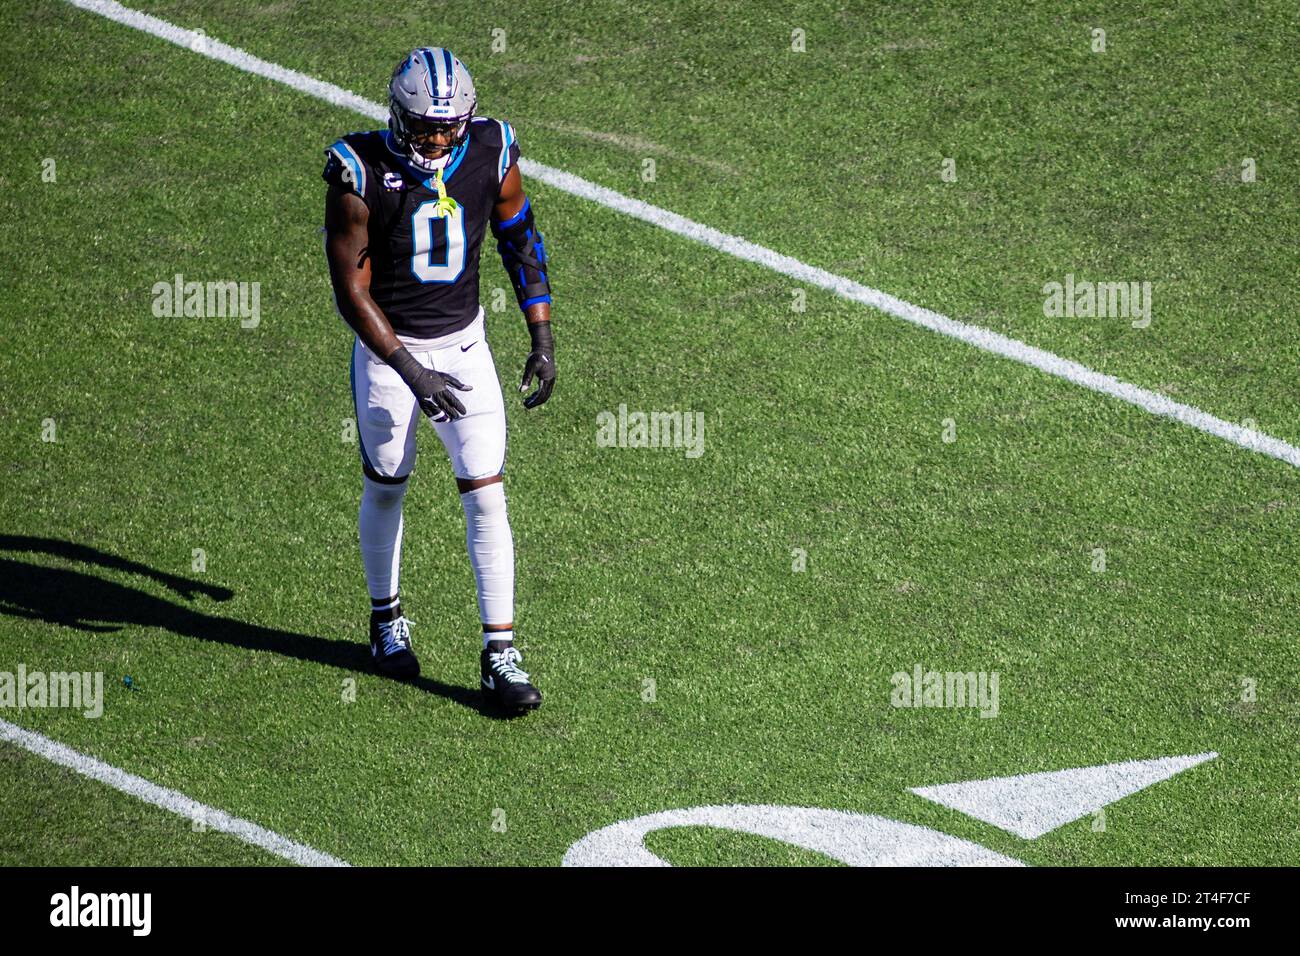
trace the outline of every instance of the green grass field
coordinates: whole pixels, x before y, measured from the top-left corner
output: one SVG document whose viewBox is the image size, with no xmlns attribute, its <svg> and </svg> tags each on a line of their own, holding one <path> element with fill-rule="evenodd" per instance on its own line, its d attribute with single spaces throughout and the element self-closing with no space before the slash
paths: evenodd
<svg viewBox="0 0 1300 956">
<path fill-rule="evenodd" d="M 546 705 L 521 720 L 495 720 L 477 708 L 478 622 L 460 507 L 441 448 L 427 428 L 407 505 L 402 590 L 426 678 L 405 686 L 370 673 L 356 519 L 360 480 L 346 365 L 352 336 L 334 312 L 321 246 L 323 148 L 366 118 L 54 0 L 0 6 L 0 210 L 4 216 L 0 671 L 103 671 L 105 714 L 0 709 L 4 719 L 354 864 L 553 865 L 587 832 L 647 813 L 712 804 L 780 804 L 867 813 L 939 830 L 1033 865 L 1295 865 L 1300 859 L 1299 733 L 1300 473 L 1293 466 L 815 289 L 797 312 L 795 281 L 526 178 L 552 262 L 560 383 L 545 408 L 525 413 L 513 390 L 529 344 L 516 309 L 489 312 L 489 332 L 509 405 L 508 493 L 518 555 L 519 640 Z M 481 113 L 514 122 L 526 156 L 940 312 L 997 331 L 1294 444 L 1300 441 L 1296 8 L 1287 2 L 1073 5 L 986 0 L 975 10 L 828 3 L 534 4 L 131 2 L 137 8 L 380 102 L 392 64 L 416 44 L 447 45 L 474 73 Z M 281 864 L 282 860 L 0 743 L 0 864 Z M 1102 831 L 1088 815 L 1031 841 L 907 792 L 913 787 L 1209 751 L 1220 757 L 1108 806 Z M 655 832 L 646 847 L 676 864 L 827 864 L 829 858 L 764 838 L 699 827 Z M 890 675 L 915 667 L 1000 674 L 1000 713 L 892 706 Z M 1044 317 L 1042 286 L 1065 277 L 1154 283 L 1153 320 Z M 703 412 L 705 453 L 597 446 L 597 414 L 619 408 Z M 180 272 L 188 279 L 260 282 L 262 320 L 154 317 L 151 288 Z M 491 247 L 482 260 L 484 302 L 507 282 Z"/>
</svg>

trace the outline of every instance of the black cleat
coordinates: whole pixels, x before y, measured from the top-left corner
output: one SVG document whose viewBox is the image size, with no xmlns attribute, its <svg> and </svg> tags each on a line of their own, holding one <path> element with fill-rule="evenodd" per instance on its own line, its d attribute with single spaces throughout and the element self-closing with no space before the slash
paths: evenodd
<svg viewBox="0 0 1300 956">
<path fill-rule="evenodd" d="M 529 675 L 519 668 L 521 653 L 512 645 L 497 649 L 490 646 L 481 652 L 481 691 L 487 700 L 503 710 L 514 712 L 537 709 L 541 703 L 541 694 L 529 681 Z"/>
<path fill-rule="evenodd" d="M 379 672 L 385 676 L 401 680 L 410 680 L 418 677 L 420 670 L 418 661 L 412 650 L 410 634 L 410 621 L 402 615 L 393 620 L 379 621 L 371 619 L 371 645 L 372 657 Z"/>
</svg>

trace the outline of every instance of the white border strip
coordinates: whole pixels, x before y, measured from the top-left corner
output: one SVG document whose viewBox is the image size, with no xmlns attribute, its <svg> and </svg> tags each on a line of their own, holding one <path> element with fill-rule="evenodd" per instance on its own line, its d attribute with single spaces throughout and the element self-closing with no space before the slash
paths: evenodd
<svg viewBox="0 0 1300 956">
<path fill-rule="evenodd" d="M 288 839 L 274 832 L 196 801 L 179 792 L 158 785 L 75 750 L 40 734 L 0 719 L 0 739 L 14 744 L 32 753 L 157 807 L 191 820 L 202 822 L 207 828 L 226 833 L 298 865 L 313 866 L 345 867 L 349 864 L 326 853 Z"/>
<path fill-rule="evenodd" d="M 1198 409 L 998 333 L 958 321 L 819 268 L 556 169 L 527 159 L 520 159 L 520 171 L 555 188 L 602 205 L 697 242 L 917 325 L 1139 407 L 1157 416 L 1169 418 L 1249 450 L 1278 459 L 1300 469 L 1300 448 L 1261 432 L 1234 424 Z M 244 71 L 271 79 L 305 93 L 384 123 L 388 109 L 344 89 L 266 61 L 193 30 L 188 30 L 109 0 L 67 0 L 75 6 L 181 46 Z"/>
</svg>

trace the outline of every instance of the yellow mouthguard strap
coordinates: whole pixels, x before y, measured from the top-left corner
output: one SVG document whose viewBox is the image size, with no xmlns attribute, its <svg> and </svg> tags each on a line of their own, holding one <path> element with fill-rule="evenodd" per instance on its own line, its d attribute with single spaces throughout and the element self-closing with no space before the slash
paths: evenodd
<svg viewBox="0 0 1300 956">
<path fill-rule="evenodd" d="M 450 216 L 458 210 L 458 202 L 447 195 L 446 189 L 443 179 L 443 168 L 438 168 L 435 173 L 434 186 L 439 194 L 435 206 L 434 215 L 440 218 L 444 216 Z"/>
</svg>

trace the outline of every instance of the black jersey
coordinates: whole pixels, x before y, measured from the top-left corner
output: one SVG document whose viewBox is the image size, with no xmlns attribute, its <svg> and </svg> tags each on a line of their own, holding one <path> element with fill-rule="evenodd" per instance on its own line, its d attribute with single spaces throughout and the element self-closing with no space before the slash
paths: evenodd
<svg viewBox="0 0 1300 956">
<path fill-rule="evenodd" d="M 355 192 L 369 207 L 370 294 L 396 332 L 419 338 L 433 338 L 460 330 L 475 320 L 479 307 L 479 252 L 503 179 L 519 158 L 519 147 L 510 124 L 480 116 L 471 121 L 464 141 L 452 153 L 443 170 L 443 187 L 459 208 L 452 214 L 439 216 L 433 175 L 416 167 L 399 153 L 388 130 L 351 133 L 327 148 L 324 180 Z"/>
</svg>

